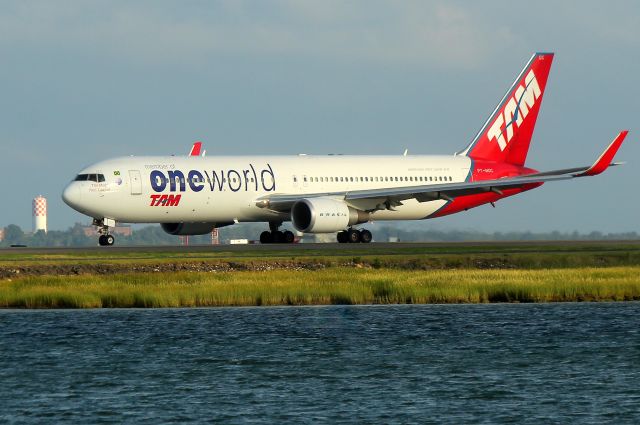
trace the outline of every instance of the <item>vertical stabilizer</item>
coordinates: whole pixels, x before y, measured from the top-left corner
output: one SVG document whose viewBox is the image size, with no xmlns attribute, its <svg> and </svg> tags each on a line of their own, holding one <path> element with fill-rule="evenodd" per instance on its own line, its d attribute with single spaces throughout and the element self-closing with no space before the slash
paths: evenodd
<svg viewBox="0 0 640 425">
<path fill-rule="evenodd" d="M 535 53 L 518 76 L 469 146 L 457 155 L 464 155 L 476 159 L 510 163 L 516 165 L 522 166 L 525 162 L 547 81 L 554 54 L 550 53 Z"/>
</svg>

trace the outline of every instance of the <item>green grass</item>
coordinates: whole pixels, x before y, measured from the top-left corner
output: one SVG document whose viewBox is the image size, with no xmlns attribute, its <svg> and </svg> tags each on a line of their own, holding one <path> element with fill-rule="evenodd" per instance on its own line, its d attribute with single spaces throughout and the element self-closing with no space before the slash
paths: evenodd
<svg viewBox="0 0 640 425">
<path fill-rule="evenodd" d="M 567 268 L 544 270 L 433 270 L 429 271 L 332 267 L 324 270 L 308 271 L 277 270 L 262 272 L 199 273 L 195 272 L 117 274 L 108 276 L 83 275 L 77 276 L 36 276 L 0 281 L 0 308 L 89 308 L 112 307 L 180 307 L 222 306 L 297 305 L 433 303 L 539 302 L 640 300 L 640 266 L 627 267 L 585 268 Z"/>
<path fill-rule="evenodd" d="M 294 261 L 320 262 L 327 265 L 339 266 L 356 258 L 358 262 L 378 267 L 426 269 L 431 268 L 472 268 L 483 267 L 482 261 L 502 262 L 506 267 L 521 268 L 538 268 L 640 265 L 640 243 L 633 241 L 611 242 L 607 241 L 579 242 L 570 241 L 564 243 L 542 242 L 520 243 L 436 243 L 416 246 L 370 245 L 341 246 L 335 249 L 297 248 L 285 249 L 281 246 L 276 249 L 263 246 L 231 251 L 222 246 L 215 247 L 177 248 L 166 251 L 157 251 L 143 247 L 130 251 L 122 251 L 106 249 L 41 254 L 0 249 L 0 268 L 68 264 L 142 264 L 203 261 L 212 262 L 255 262 Z"/>
</svg>

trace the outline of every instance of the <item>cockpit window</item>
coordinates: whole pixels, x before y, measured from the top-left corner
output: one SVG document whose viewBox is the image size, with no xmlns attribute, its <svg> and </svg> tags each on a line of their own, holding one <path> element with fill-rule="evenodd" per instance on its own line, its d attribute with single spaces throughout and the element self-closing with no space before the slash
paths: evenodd
<svg viewBox="0 0 640 425">
<path fill-rule="evenodd" d="M 86 181 L 101 182 L 105 182 L 105 176 L 102 174 L 78 174 L 75 179 L 75 181 Z"/>
</svg>

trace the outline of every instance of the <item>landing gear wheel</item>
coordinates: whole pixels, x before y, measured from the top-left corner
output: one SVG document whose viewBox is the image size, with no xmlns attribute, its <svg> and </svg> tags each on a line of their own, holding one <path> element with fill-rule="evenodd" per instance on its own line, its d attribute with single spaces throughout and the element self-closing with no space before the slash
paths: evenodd
<svg viewBox="0 0 640 425">
<path fill-rule="evenodd" d="M 295 234 L 294 236 L 293 232 L 287 230 L 283 232 L 283 242 L 286 243 L 293 243 L 295 239 Z"/>
<path fill-rule="evenodd" d="M 274 243 L 280 243 L 284 242 L 284 235 L 282 231 L 276 231 L 272 232 L 272 238 Z"/>
<path fill-rule="evenodd" d="M 100 235 L 98 241 L 100 246 L 111 246 L 114 244 L 115 240 L 115 238 L 111 235 Z"/>
<path fill-rule="evenodd" d="M 260 235 L 260 242 L 263 244 L 268 244 L 273 242 L 272 233 L 268 231 L 263 231 Z"/>
<path fill-rule="evenodd" d="M 365 243 L 370 243 L 372 240 L 372 233 L 369 231 L 365 229 L 364 229 L 360 231 L 360 242 Z"/>
<path fill-rule="evenodd" d="M 337 241 L 340 243 L 346 243 L 348 242 L 348 238 L 347 233 L 346 231 L 341 231 L 337 233 Z"/>
<path fill-rule="evenodd" d="M 354 229 L 349 229 L 347 232 L 347 238 L 349 243 L 356 243 L 360 242 L 360 233 L 358 230 Z"/>
</svg>

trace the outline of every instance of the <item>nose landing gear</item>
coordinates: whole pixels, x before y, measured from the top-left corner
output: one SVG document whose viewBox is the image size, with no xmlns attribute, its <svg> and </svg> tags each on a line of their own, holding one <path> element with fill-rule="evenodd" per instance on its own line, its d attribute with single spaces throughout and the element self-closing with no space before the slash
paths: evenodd
<svg viewBox="0 0 640 425">
<path fill-rule="evenodd" d="M 115 241 L 114 235 L 109 234 L 109 226 L 115 226 L 115 220 L 109 219 L 94 219 L 92 224 L 98 228 L 98 232 L 100 235 L 98 239 L 99 246 L 112 246 Z"/>
<path fill-rule="evenodd" d="M 112 235 L 108 234 L 105 234 L 107 235 L 100 235 L 99 240 L 98 238 L 99 245 L 104 246 L 111 246 L 115 243 L 115 239 Z"/>
<path fill-rule="evenodd" d="M 372 240 L 372 233 L 368 230 L 365 229 L 359 230 L 351 228 L 346 230 L 338 232 L 337 235 L 337 241 L 340 243 L 370 243 Z"/>
</svg>

